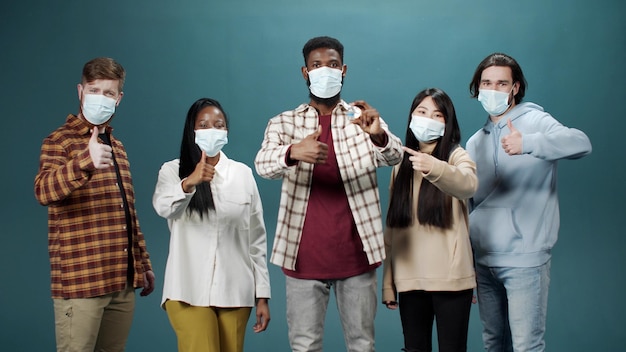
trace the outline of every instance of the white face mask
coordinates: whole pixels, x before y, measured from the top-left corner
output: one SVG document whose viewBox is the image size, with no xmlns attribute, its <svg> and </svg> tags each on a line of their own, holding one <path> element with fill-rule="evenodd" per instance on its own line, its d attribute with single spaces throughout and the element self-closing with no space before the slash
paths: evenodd
<svg viewBox="0 0 626 352">
<path fill-rule="evenodd" d="M 485 111 L 491 116 L 498 116 L 504 113 L 510 106 L 509 100 L 509 96 L 511 92 L 502 92 L 494 90 L 489 90 L 479 89 L 478 101 L 480 101 Z"/>
<path fill-rule="evenodd" d="M 433 141 L 439 138 L 444 135 L 445 129 L 445 123 L 429 118 L 423 116 L 417 115 L 412 115 L 412 118 L 409 127 L 417 140 L 424 143 L 428 143 Z"/>
<path fill-rule="evenodd" d="M 341 91 L 342 83 L 342 70 L 331 68 L 325 66 L 309 71 L 308 70 L 308 75 L 310 83 L 309 87 L 312 94 L 320 98 L 330 98 L 336 96 Z"/>
<path fill-rule="evenodd" d="M 212 157 L 216 156 L 221 150 L 223 146 L 228 143 L 227 134 L 227 130 L 211 128 L 207 129 L 201 129 L 195 130 L 195 143 L 199 146 L 201 150 L 205 151 L 206 155 Z"/>
<path fill-rule="evenodd" d="M 117 100 L 105 96 L 100 94 L 84 94 L 82 106 L 82 114 L 88 122 L 96 126 L 106 123 L 111 117 L 114 114 Z"/>
</svg>

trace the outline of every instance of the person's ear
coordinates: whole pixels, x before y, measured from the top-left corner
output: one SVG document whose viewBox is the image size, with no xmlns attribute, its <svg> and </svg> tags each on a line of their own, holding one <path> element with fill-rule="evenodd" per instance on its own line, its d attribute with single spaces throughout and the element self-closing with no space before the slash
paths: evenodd
<svg viewBox="0 0 626 352">
<path fill-rule="evenodd" d="M 307 67 L 303 66 L 301 68 L 302 75 L 306 82 L 307 80 L 308 82 L 309 77 L 308 79 L 308 74 Z"/>
<path fill-rule="evenodd" d="M 121 101 L 124 94 L 123 92 L 120 92 L 116 102 L 116 107 L 120 105 L 119 104 Z"/>
</svg>

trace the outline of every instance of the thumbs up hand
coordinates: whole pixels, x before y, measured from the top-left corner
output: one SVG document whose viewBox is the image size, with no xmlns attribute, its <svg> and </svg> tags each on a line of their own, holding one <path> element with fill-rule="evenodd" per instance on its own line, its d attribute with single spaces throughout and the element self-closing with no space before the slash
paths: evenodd
<svg viewBox="0 0 626 352">
<path fill-rule="evenodd" d="M 292 145 L 289 157 L 294 160 L 300 160 L 309 163 L 320 164 L 324 163 L 328 155 L 328 145 L 322 142 L 318 141 L 318 139 L 322 131 L 322 127 L 318 125 L 318 129 L 313 133 L 307 136 L 298 143 Z"/>
<path fill-rule="evenodd" d="M 93 132 L 88 144 L 89 152 L 91 158 L 94 165 L 97 169 L 104 169 L 113 166 L 112 149 L 109 145 L 103 144 L 98 141 L 98 137 L 99 131 L 98 127 L 93 127 Z"/>
<path fill-rule="evenodd" d="M 510 133 L 502 138 L 501 141 L 502 147 L 507 154 L 512 155 L 518 155 L 522 154 L 522 148 L 523 144 L 521 132 L 514 127 L 510 119 L 507 120 L 507 125 L 510 131 Z"/>
<path fill-rule="evenodd" d="M 182 183 L 183 190 L 187 193 L 192 192 L 195 186 L 203 182 L 211 182 L 215 174 L 215 170 L 214 166 L 207 162 L 206 152 L 202 151 L 201 157 L 194 170 Z"/>
</svg>

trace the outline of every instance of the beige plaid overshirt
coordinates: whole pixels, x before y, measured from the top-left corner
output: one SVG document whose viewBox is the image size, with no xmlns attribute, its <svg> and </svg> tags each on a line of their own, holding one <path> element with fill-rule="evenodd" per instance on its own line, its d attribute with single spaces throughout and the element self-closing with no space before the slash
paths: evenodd
<svg viewBox="0 0 626 352">
<path fill-rule="evenodd" d="M 302 104 L 294 110 L 284 112 L 271 119 L 266 128 L 261 148 L 255 158 L 256 171 L 262 177 L 270 179 L 283 179 L 275 238 L 270 260 L 274 264 L 290 270 L 294 270 L 307 207 L 314 164 L 302 162 L 289 167 L 286 162 L 286 154 L 291 144 L 297 143 L 317 130 L 319 122 L 317 111 L 308 104 Z M 400 162 L 403 154 L 401 140 L 389 132 L 386 123 L 381 119 L 381 125 L 388 135 L 387 145 L 379 147 L 372 142 L 368 134 L 357 125 L 351 123 L 346 115 L 347 102 L 342 101 L 332 112 L 331 126 L 334 147 L 340 172 L 357 229 L 370 264 L 380 262 L 385 258 L 380 202 L 376 171 L 377 167 L 394 165 Z"/>
</svg>

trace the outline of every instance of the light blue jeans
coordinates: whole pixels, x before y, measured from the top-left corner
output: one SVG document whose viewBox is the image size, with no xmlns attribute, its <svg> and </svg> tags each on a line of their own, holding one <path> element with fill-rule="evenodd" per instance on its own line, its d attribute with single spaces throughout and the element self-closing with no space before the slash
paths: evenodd
<svg viewBox="0 0 626 352">
<path fill-rule="evenodd" d="M 486 350 L 490 352 L 541 352 L 545 351 L 545 343 L 544 338 L 546 322 L 547 305 L 550 277 L 550 260 L 546 263 L 537 267 L 487 267 L 476 263 L 477 289 L 480 316 L 483 326 L 483 342 Z"/>
<path fill-rule="evenodd" d="M 330 295 L 331 288 L 334 290 L 339 314 L 343 328 L 346 347 L 346 351 L 353 352 L 374 352 L 374 321 L 377 305 L 377 284 L 376 271 L 373 270 L 364 274 L 340 280 L 308 280 L 298 279 L 287 276 L 286 281 L 287 320 L 289 331 L 289 338 L 292 351 L 297 352 L 317 352 L 322 351 L 323 343 L 324 322 Z"/>
</svg>

